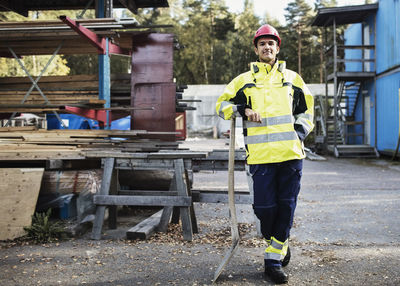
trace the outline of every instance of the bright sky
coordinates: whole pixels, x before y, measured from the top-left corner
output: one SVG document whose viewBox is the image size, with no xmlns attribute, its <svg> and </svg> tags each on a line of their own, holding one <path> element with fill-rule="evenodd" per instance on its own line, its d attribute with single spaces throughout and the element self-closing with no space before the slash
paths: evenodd
<svg viewBox="0 0 400 286">
<path fill-rule="evenodd" d="M 286 11 L 284 10 L 287 6 L 288 3 L 293 1 L 285 0 L 253 0 L 255 12 L 258 16 L 263 18 L 267 12 L 271 16 L 279 20 L 282 24 L 286 22 L 285 21 L 284 15 Z M 235 12 L 239 12 L 243 11 L 243 6 L 244 0 L 225 0 L 226 5 L 228 6 L 230 11 Z M 361 5 L 365 3 L 365 0 L 338 0 L 338 6 L 357 5 Z M 307 0 L 308 4 L 312 7 L 314 7 L 314 0 Z"/>
</svg>

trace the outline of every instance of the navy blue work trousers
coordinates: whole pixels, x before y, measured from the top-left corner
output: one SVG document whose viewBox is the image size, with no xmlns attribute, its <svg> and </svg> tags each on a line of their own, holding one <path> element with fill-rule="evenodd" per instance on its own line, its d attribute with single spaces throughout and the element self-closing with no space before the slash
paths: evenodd
<svg viewBox="0 0 400 286">
<path fill-rule="evenodd" d="M 260 221 L 262 236 L 269 240 L 273 237 L 284 243 L 289 236 L 293 221 L 294 213 L 297 203 L 297 199 L 300 189 L 300 182 L 302 174 L 302 170 L 303 160 L 291 160 L 279 163 L 261 164 L 249 165 L 249 170 L 253 181 L 254 201 L 253 207 L 256 215 Z"/>
</svg>

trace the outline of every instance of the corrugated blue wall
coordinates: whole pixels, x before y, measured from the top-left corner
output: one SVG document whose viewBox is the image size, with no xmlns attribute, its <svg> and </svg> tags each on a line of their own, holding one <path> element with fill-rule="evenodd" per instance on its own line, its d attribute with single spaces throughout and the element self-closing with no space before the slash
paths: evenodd
<svg viewBox="0 0 400 286">
<path fill-rule="evenodd" d="M 399 131 L 399 99 L 400 77 L 400 72 L 393 73 L 381 76 L 377 78 L 377 101 L 376 105 L 377 111 L 377 147 L 379 151 L 387 152 L 391 153 L 395 150 L 397 143 Z M 377 75 L 381 74 L 389 70 L 400 66 L 400 0 L 380 0 L 376 17 L 377 25 L 377 46 L 376 50 L 377 58 Z"/>
<path fill-rule="evenodd" d="M 379 0 L 379 6 L 376 17 L 377 25 L 377 64 L 377 72 L 378 74 L 398 65 L 400 65 L 400 0 Z"/>
<path fill-rule="evenodd" d="M 399 131 L 399 99 L 400 77 L 400 72 L 377 79 L 377 137 L 377 147 L 379 151 L 393 152 L 395 150 L 397 143 Z"/>
</svg>

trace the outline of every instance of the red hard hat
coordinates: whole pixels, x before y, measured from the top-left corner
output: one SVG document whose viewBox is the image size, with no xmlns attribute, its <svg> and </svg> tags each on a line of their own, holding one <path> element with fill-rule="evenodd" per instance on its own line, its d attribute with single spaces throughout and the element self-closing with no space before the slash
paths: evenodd
<svg viewBox="0 0 400 286">
<path fill-rule="evenodd" d="M 275 28 L 270 25 L 266 24 L 264 25 L 262 25 L 256 32 L 254 36 L 253 41 L 254 45 L 257 46 L 257 41 L 259 37 L 266 36 L 270 36 L 276 38 L 279 48 L 281 44 L 281 40 L 279 34 Z"/>
</svg>

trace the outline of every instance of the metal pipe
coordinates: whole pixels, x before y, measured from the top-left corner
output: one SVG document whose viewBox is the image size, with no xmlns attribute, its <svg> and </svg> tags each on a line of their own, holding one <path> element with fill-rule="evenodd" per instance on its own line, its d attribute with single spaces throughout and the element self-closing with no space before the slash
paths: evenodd
<svg viewBox="0 0 400 286">
<path fill-rule="evenodd" d="M 324 123 L 326 132 L 325 137 L 326 135 L 326 139 L 324 140 L 326 145 L 328 144 L 328 128 L 329 108 L 329 97 L 328 78 L 328 72 L 326 60 L 326 51 L 324 54 L 324 62 L 325 84 L 325 89 L 326 93 L 325 102 L 320 104 L 325 104 L 325 121 Z M 327 31 L 328 28 L 325 28 L 324 33 L 325 40 L 325 44 L 327 44 L 328 43 L 327 38 L 328 40 Z"/>
<path fill-rule="evenodd" d="M 337 73 L 337 52 L 336 33 L 336 19 L 334 16 L 333 21 L 333 35 L 334 55 L 334 64 L 333 68 L 334 78 L 334 150 L 336 153 L 337 143 L 337 128 L 338 124 L 337 119 Z"/>
</svg>

